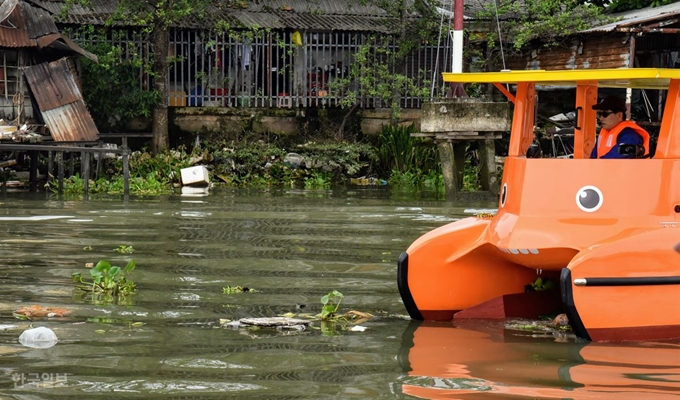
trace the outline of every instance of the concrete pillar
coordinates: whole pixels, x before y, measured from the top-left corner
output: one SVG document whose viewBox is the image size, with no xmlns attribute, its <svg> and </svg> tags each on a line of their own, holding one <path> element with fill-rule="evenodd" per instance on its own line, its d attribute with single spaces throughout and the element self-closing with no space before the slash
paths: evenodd
<svg viewBox="0 0 680 400">
<path fill-rule="evenodd" d="M 480 178 L 482 189 L 490 192 L 496 195 L 499 193 L 499 180 L 497 176 L 497 170 L 495 160 L 495 147 L 493 139 L 488 139 L 480 141 L 479 152 L 479 156 L 481 165 L 480 172 Z"/>
<path fill-rule="evenodd" d="M 442 141 L 437 143 L 438 150 L 442 169 L 442 173 L 445 185 L 446 197 L 448 200 L 455 198 L 458 192 L 457 174 L 455 170 L 454 161 L 454 153 L 452 144 L 450 142 Z"/>
<path fill-rule="evenodd" d="M 462 190 L 463 186 L 465 166 L 465 160 L 467 145 L 467 141 L 458 141 L 453 145 L 454 161 L 454 170 L 456 178 L 457 189 L 458 191 Z"/>
</svg>

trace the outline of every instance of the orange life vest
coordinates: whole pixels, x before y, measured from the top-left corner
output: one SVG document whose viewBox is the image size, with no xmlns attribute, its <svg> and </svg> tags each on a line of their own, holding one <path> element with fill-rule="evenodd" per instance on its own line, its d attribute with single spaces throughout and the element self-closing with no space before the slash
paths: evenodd
<svg viewBox="0 0 680 400">
<path fill-rule="evenodd" d="M 598 140 L 597 147 L 597 156 L 599 158 L 608 153 L 611 149 L 617 145 L 617 137 L 622 130 L 626 128 L 630 128 L 640 135 L 643 140 L 644 154 L 649 154 L 650 148 L 650 134 L 632 121 L 623 121 L 611 130 L 601 129 Z"/>
</svg>

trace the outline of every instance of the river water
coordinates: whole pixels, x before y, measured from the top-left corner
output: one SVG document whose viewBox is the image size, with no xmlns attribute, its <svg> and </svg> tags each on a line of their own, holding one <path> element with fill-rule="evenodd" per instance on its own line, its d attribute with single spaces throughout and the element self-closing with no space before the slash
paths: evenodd
<svg viewBox="0 0 680 400">
<path fill-rule="evenodd" d="M 417 323 L 407 318 L 396 287 L 396 260 L 414 239 L 435 227 L 478 212 L 495 208 L 495 204 L 475 203 L 456 205 L 425 197 L 399 196 L 385 189 L 361 188 L 330 191 L 216 191 L 207 196 L 173 196 L 153 198 L 65 201 L 43 194 L 12 193 L 0 195 L 0 399 L 87 399 L 110 398 L 143 399 L 409 399 L 413 398 L 502 399 L 667 399 L 680 398 L 680 343 L 593 344 L 567 337 L 508 330 L 498 323 L 467 325 Z M 302 318 L 321 312 L 320 298 L 334 289 L 344 294 L 339 311 L 358 310 L 375 316 L 357 324 L 363 331 L 343 322 L 322 328 L 317 321 L 306 331 L 224 328 L 221 323 L 251 317 L 272 317 L 294 312 Z M 71 276 L 75 271 L 90 276 L 84 265 L 104 259 L 122 267 L 132 258 L 137 265 L 130 278 L 137 283 L 137 292 L 119 304 L 101 304 L 74 288 Z M 18 343 L 20 333 L 31 326 L 52 328 L 60 341 L 50 348 L 31 348 Z M 31 322 L 12 317 L 13 310 L 36 305 L 68 309 L 68 316 L 34 317 Z M 247 286 L 254 292 L 225 294 L 223 287 Z M 123 246 L 132 246 L 134 253 L 121 253 Z"/>
</svg>

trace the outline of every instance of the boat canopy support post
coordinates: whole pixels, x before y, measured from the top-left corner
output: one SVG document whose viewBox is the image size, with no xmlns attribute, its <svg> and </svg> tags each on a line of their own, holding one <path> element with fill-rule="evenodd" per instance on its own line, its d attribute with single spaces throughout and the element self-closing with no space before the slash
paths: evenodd
<svg viewBox="0 0 680 400">
<path fill-rule="evenodd" d="M 534 139 L 536 94 L 535 83 L 531 82 L 518 82 L 515 98 L 515 106 L 512 123 L 512 133 L 509 144 L 508 157 L 514 157 L 525 156 Z"/>
<path fill-rule="evenodd" d="M 664 116 L 661 122 L 659 137 L 654 158 L 680 158 L 680 132 L 670 132 L 680 126 L 680 79 L 671 79 L 668 90 L 665 106 Z"/>
<path fill-rule="evenodd" d="M 581 159 L 588 159 L 596 143 L 596 111 L 592 109 L 592 105 L 597 103 L 598 88 L 596 83 L 588 84 L 583 84 L 579 83 L 576 88 L 576 125 L 574 128 L 574 158 Z"/>
</svg>

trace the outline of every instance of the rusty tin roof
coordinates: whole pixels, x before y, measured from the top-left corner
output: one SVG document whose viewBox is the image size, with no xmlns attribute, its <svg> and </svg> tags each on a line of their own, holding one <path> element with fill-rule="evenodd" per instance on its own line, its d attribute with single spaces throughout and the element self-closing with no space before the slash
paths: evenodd
<svg viewBox="0 0 680 400">
<path fill-rule="evenodd" d="M 0 6 L 0 47 L 19 48 L 50 48 L 70 53 L 75 52 L 96 61 L 97 57 L 83 49 L 66 37 L 60 34 L 50 13 L 43 9 L 34 7 L 21 0 L 5 0 Z"/>
<path fill-rule="evenodd" d="M 597 32 L 610 32 L 619 30 L 619 29 L 632 27 L 638 25 L 643 25 L 662 20 L 668 20 L 669 24 L 676 24 L 678 15 L 680 17 L 680 1 L 657 7 L 649 7 L 641 9 L 629 11 L 611 15 L 616 18 L 616 22 L 611 23 L 591 28 L 582 32 L 584 33 Z"/>
<path fill-rule="evenodd" d="M 99 133 L 93 120 L 89 113 L 66 59 L 61 59 L 53 62 L 39 64 L 24 69 L 24 74 L 46 125 L 50 130 L 52 138 L 56 141 L 94 141 L 98 139 Z"/>
</svg>

